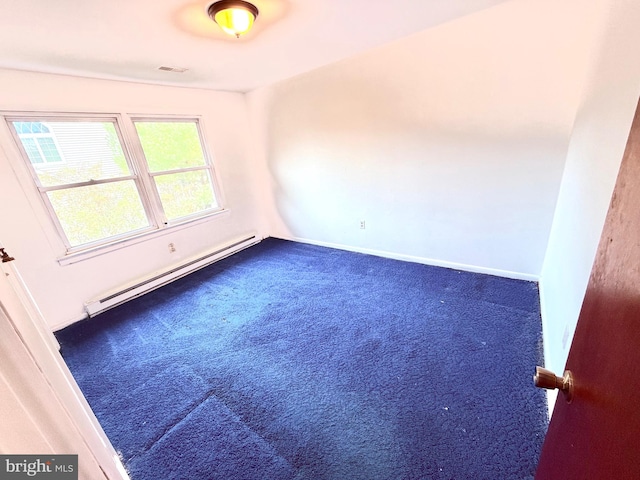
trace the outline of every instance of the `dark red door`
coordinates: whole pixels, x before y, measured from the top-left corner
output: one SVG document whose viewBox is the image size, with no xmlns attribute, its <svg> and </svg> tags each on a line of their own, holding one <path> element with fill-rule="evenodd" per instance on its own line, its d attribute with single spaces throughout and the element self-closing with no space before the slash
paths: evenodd
<svg viewBox="0 0 640 480">
<path fill-rule="evenodd" d="M 568 359 L 566 368 L 572 372 L 575 387 L 571 403 L 567 403 L 563 395 L 559 394 L 542 451 L 535 480 L 562 479 L 640 479 L 640 103 L 634 120 L 602 235 Z"/>
</svg>

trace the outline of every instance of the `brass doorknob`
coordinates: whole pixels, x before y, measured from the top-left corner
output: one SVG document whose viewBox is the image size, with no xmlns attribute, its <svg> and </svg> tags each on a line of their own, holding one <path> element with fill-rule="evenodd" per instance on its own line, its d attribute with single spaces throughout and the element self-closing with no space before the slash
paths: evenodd
<svg viewBox="0 0 640 480">
<path fill-rule="evenodd" d="M 570 403 L 573 396 L 574 385 L 572 373 L 568 370 L 565 371 L 563 377 L 558 377 L 552 372 L 537 365 L 535 374 L 533 378 L 535 385 L 540 388 L 550 389 L 552 390 L 556 388 L 563 392 L 568 403 Z"/>
</svg>

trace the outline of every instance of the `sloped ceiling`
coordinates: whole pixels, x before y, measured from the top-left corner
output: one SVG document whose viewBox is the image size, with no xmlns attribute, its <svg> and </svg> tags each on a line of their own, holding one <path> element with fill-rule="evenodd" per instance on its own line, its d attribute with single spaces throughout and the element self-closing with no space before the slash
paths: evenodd
<svg viewBox="0 0 640 480">
<path fill-rule="evenodd" d="M 346 58 L 366 50 L 504 2 L 500 0 L 254 0 L 260 12 L 254 30 L 240 40 L 227 36 L 207 17 L 206 10 L 213 1 L 167 0 L 123 0 L 117 1 L 77 0 L 0 0 L 0 67 L 23 70 L 231 91 L 246 92 Z M 161 66 L 187 68 L 185 73 L 158 71 Z"/>
</svg>

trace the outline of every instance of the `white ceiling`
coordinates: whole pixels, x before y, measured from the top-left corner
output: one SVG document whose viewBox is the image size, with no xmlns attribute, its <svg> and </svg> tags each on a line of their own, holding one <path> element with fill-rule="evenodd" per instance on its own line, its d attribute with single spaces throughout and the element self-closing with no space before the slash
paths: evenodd
<svg viewBox="0 0 640 480">
<path fill-rule="evenodd" d="M 253 31 L 239 40 L 223 34 L 205 13 L 212 0 L 0 0 L 0 67 L 62 74 L 243 92 L 267 85 L 351 56 L 357 53 L 503 2 L 506 0 L 254 0 L 260 12 Z M 159 66 L 181 67 L 189 69 L 184 73 L 158 71 Z"/>
</svg>

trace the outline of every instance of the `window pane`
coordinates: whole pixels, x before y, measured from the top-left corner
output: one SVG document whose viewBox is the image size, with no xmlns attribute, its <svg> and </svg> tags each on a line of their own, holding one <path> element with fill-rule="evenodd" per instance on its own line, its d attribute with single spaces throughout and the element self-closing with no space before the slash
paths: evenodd
<svg viewBox="0 0 640 480">
<path fill-rule="evenodd" d="M 48 192 L 49 199 L 72 247 L 104 239 L 143 228 L 149 225 L 146 215 L 135 185 L 132 180 L 60 190 Z"/>
<path fill-rule="evenodd" d="M 43 154 L 47 162 L 59 162 L 63 160 L 60 155 L 53 139 L 49 137 L 43 137 L 37 139 L 38 143 Z"/>
<path fill-rule="evenodd" d="M 143 148 L 150 172 L 158 172 L 205 165 L 206 164 L 201 145 L 196 122 L 134 122 Z"/>
<path fill-rule="evenodd" d="M 128 166 L 114 126 L 113 122 L 65 121 L 48 121 L 46 125 L 50 133 L 39 133 L 37 138 L 42 148 L 47 160 L 55 163 L 47 163 L 35 165 L 35 169 L 42 186 L 54 186 L 87 181 L 114 178 L 130 175 L 130 171 Z M 25 135 L 36 135 L 32 134 L 19 134 L 20 140 L 27 151 L 27 145 L 33 138 Z M 12 122 L 17 131 L 26 129 L 25 122 Z M 33 158 L 29 155 L 32 162 Z"/>
<path fill-rule="evenodd" d="M 31 138 L 25 138 L 21 139 L 25 150 L 32 164 L 37 164 L 45 162 L 40 153 L 36 144 L 35 139 Z"/>
<path fill-rule="evenodd" d="M 208 170 L 199 170 L 194 171 L 162 175 L 154 177 L 167 220 L 171 220 L 212 209 L 218 206 L 214 196 L 211 181 Z"/>
<path fill-rule="evenodd" d="M 37 133 L 49 133 L 49 129 L 41 122 L 14 122 L 14 126 L 18 134 Z"/>
</svg>

